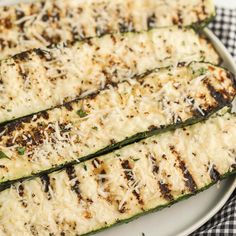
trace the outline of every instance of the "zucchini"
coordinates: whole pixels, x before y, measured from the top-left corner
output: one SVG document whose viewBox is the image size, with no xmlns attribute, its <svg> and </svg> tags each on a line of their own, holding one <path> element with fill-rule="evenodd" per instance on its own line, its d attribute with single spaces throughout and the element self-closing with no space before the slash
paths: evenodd
<svg viewBox="0 0 236 236">
<path fill-rule="evenodd" d="M 184 128 L 149 138 L 144 141 L 130 145 L 107 155 L 96 158 L 74 166 L 68 166 L 65 170 L 42 176 L 33 180 L 15 184 L 8 189 L 0 193 L 0 234 L 9 236 L 18 235 L 83 235 L 96 232 L 120 223 L 130 221 L 138 216 L 161 209 L 197 193 L 209 187 L 220 179 L 236 172 L 236 162 L 235 158 L 236 148 L 236 128 L 236 115 L 228 113 L 224 109 L 206 121 Z"/>
<path fill-rule="evenodd" d="M 63 42 L 72 44 L 76 41 L 96 36 L 101 36 L 105 34 L 133 31 L 141 31 L 164 26 L 183 25 L 197 25 L 201 26 L 209 21 L 215 14 L 214 4 L 212 0 L 195 0 L 190 2 L 186 0 L 174 0 L 170 1 L 160 0 L 118 0 L 114 1 L 108 0 L 93 0 L 89 1 L 63 0 L 45 0 L 41 1 L 36 1 L 28 3 L 21 3 L 6 7 L 0 7 L 0 57 L 3 58 L 34 48 L 39 48 Z"/>
<path fill-rule="evenodd" d="M 30 178 L 45 173 L 64 168 L 67 164 L 75 164 L 108 152 L 147 137 L 192 124 L 207 118 L 216 111 L 230 104 L 236 93 L 236 85 L 230 73 L 222 68 L 214 66 L 208 63 L 196 63 L 187 66 L 181 65 L 157 70 L 147 73 L 137 80 L 127 80 L 121 83 L 111 85 L 98 93 L 85 98 L 68 103 L 63 106 L 18 120 L 1 127 L 0 150 L 7 158 L 0 158 L 0 165 L 4 167 L 0 169 L 0 185 L 2 189 L 6 187 L 11 183 L 20 179 Z"/>
<path fill-rule="evenodd" d="M 210 44 L 203 38 L 196 34 L 193 30 L 181 29 L 177 27 L 172 27 L 140 33 L 131 33 L 124 35 L 108 35 L 101 38 L 90 39 L 85 42 L 80 42 L 71 47 L 62 45 L 58 48 L 36 49 L 18 54 L 0 62 L 0 123 L 8 121 L 54 107 L 67 101 L 70 101 L 78 97 L 82 97 L 104 88 L 107 84 L 120 82 L 128 78 L 134 77 L 147 71 L 156 68 L 163 67 L 183 62 L 204 60 L 216 64 L 218 63 L 219 59 L 218 55 Z"/>
</svg>

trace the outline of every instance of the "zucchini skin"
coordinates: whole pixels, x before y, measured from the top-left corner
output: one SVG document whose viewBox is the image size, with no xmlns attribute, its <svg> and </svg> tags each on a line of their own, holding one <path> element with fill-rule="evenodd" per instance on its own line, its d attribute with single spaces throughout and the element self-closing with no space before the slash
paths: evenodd
<svg viewBox="0 0 236 236">
<path fill-rule="evenodd" d="M 236 134 L 232 127 L 236 121 L 235 116 L 224 109 L 206 121 L 193 126 L 156 136 L 134 144 L 102 157 L 96 158 L 73 167 L 69 167 L 65 170 L 30 181 L 18 183 L 10 189 L 0 193 L 0 219 L 2 232 L 7 232 L 9 236 L 18 230 L 26 236 L 29 231 L 29 227 L 35 227 L 35 232 L 41 233 L 52 233 L 56 235 L 62 232 L 71 235 L 90 233 L 95 233 L 117 224 L 126 223 L 140 216 L 169 206 L 179 201 L 194 195 L 208 188 L 219 180 L 234 174 L 236 165 L 233 154 L 236 150 L 234 141 Z M 52 224 L 48 225 L 48 221 L 40 220 L 44 214 L 49 215 Z M 11 220 L 20 220 L 20 225 L 11 227 Z M 167 190 L 163 192 L 159 185 L 162 180 L 166 185 Z M 34 220 L 28 221 L 32 213 L 40 211 Z M 62 212 L 67 204 L 71 205 L 71 210 L 67 210 Z M 193 181 L 194 189 L 189 186 L 189 180 Z M 192 147 L 186 153 L 186 144 Z M 102 196 L 101 188 L 108 194 Z M 172 150 L 172 144 L 177 152 L 167 151 Z M 172 197 L 165 196 L 168 191 Z M 183 161 L 186 169 L 181 168 Z M 54 228 L 54 221 L 59 223 Z M 87 212 L 88 219 L 83 213 Z M 211 134 L 207 130 L 212 130 Z M 208 150 L 203 149 L 208 146 Z M 38 209 L 48 209 L 48 211 Z M 132 191 L 134 186 L 135 192 Z M 196 136 L 196 140 L 192 139 Z"/>
<path fill-rule="evenodd" d="M 2 180 L 0 184 L 0 189 L 2 190 L 9 187 L 11 184 L 20 180 L 30 179 L 35 177 L 40 176 L 46 173 L 50 173 L 57 170 L 60 170 L 70 165 L 74 165 L 78 163 L 78 159 L 81 162 L 97 157 L 118 149 L 122 147 L 138 141 L 154 135 L 160 134 L 168 131 L 173 130 L 194 124 L 203 120 L 205 120 L 214 113 L 224 107 L 229 106 L 236 92 L 236 87 L 234 81 L 231 77 L 233 75 L 227 74 L 227 79 L 224 81 L 228 83 L 226 92 L 215 92 L 210 95 L 204 94 L 209 98 L 208 102 L 202 101 L 201 105 L 206 106 L 206 110 L 204 116 L 199 113 L 191 113 L 191 117 L 180 122 L 174 121 L 169 121 L 169 123 L 165 125 L 156 124 L 154 121 L 150 121 L 148 126 L 143 130 L 138 123 L 134 126 L 140 127 L 139 132 L 133 131 L 129 132 L 125 134 L 120 138 L 111 144 L 105 139 L 100 140 L 96 139 L 96 143 L 93 139 L 86 138 L 80 143 L 80 147 L 83 147 L 86 152 L 86 155 L 81 154 L 76 156 L 79 158 L 75 160 L 69 155 L 70 159 L 66 159 L 63 155 L 61 163 L 56 161 L 49 162 L 51 167 L 47 168 L 43 165 L 39 168 L 33 169 L 33 165 L 28 167 L 30 168 L 20 174 L 16 174 L 12 168 L 13 173 L 12 177 L 5 177 L 4 175 L 8 176 L 7 173 L 2 174 Z M 14 144 L 9 144 L 10 137 L 17 135 L 24 136 L 24 132 L 29 131 L 29 134 L 39 125 L 46 120 L 42 119 L 36 122 L 32 121 L 33 117 L 29 117 L 26 119 L 18 120 L 14 122 L 10 123 L 1 129 L 10 130 L 10 135 L 2 136 L 0 143 L 2 147 L 14 146 Z M 52 117 L 51 121 L 47 121 L 47 125 L 48 124 L 52 123 L 54 119 L 54 112 L 60 111 L 60 118 L 62 118 L 62 114 L 65 113 L 66 117 L 70 114 L 72 114 L 74 118 L 74 114 L 79 108 L 81 102 L 88 103 L 91 101 L 87 98 L 81 101 L 79 100 L 72 103 L 76 106 L 69 113 L 66 108 L 68 104 L 62 107 L 57 110 L 52 109 L 49 113 L 39 113 L 39 117 L 42 116 L 42 117 L 47 116 Z M 0 161 L 1 164 L 6 166 L 11 169 L 15 163 L 21 164 L 21 157 L 15 150 L 12 157 L 16 160 L 6 160 Z M 182 66 L 178 69 L 181 71 L 184 69 L 191 70 L 197 65 L 197 68 L 204 66 L 210 66 L 206 63 L 194 63 L 186 68 Z M 93 142 L 93 144 L 98 143 L 98 141 L 101 143 L 94 147 L 96 148 L 91 148 L 88 150 L 85 149 L 86 145 L 85 144 Z M 148 79 L 153 82 L 154 78 L 144 74 L 144 78 L 140 78 L 141 81 L 147 81 Z M 76 121 L 77 117 L 76 115 L 76 119 L 72 118 L 69 119 L 72 123 Z M 217 88 L 217 80 L 214 76 L 213 80 Z M 129 119 L 127 119 L 129 125 L 131 126 L 133 122 Z M 227 100 L 223 99 L 222 94 L 227 95 Z M 54 156 L 50 154 L 48 158 L 52 160 Z M 37 145 L 33 147 L 37 147 L 42 149 L 43 146 Z M 117 137 L 115 132 L 112 137 L 113 139 Z M 86 129 L 92 129 L 91 125 L 86 127 Z M 22 130 L 17 128 L 22 126 L 25 128 Z M 27 151 L 27 145 L 22 145 Z M 21 145 L 21 141 L 15 144 Z M 221 69 L 214 67 L 217 70 L 221 71 Z M 158 112 L 156 113 L 152 112 L 151 114 L 159 114 Z M 41 163 L 40 157 L 38 163 L 42 164 Z M 128 113 L 130 117 L 133 113 Z M 93 121 L 93 126 L 97 123 Z M 31 161 L 29 157 L 27 163 Z M 123 122 L 117 124 L 123 125 Z M 162 70 L 165 71 L 169 71 L 168 69 Z M 205 84 L 204 86 L 199 88 L 205 88 Z M 161 73 L 159 70 L 157 74 Z M 125 88 L 129 87 L 128 84 Z M 156 72 L 153 72 L 154 76 Z M 107 91 L 110 92 L 109 88 Z M 38 155 L 37 152 L 34 154 Z M 160 111 L 165 111 L 161 109 Z M 187 92 L 185 96 L 187 96 Z M 149 100 L 150 102 L 153 100 Z M 170 118 L 169 116 L 165 116 Z M 107 129 L 105 127 L 103 129 Z"/>
<path fill-rule="evenodd" d="M 8 188 L 13 184 L 27 180 L 29 180 L 33 179 L 37 177 L 44 176 L 45 174 L 49 174 L 54 172 L 63 170 L 68 167 L 72 165 L 76 165 L 79 163 L 85 162 L 94 158 L 102 156 L 114 151 L 122 148 L 133 143 L 138 142 L 144 139 L 157 135 L 177 129 L 187 127 L 185 126 L 190 126 L 202 121 L 207 120 L 212 115 L 221 109 L 225 107 L 225 104 L 222 104 L 221 106 L 216 109 L 211 110 L 210 112 L 203 117 L 197 117 L 189 119 L 186 122 L 169 125 L 160 129 L 153 129 L 153 130 L 140 133 L 134 135 L 120 142 L 113 144 L 102 149 L 92 154 L 82 157 L 77 160 L 71 161 L 67 163 L 62 164 L 50 169 L 43 171 L 38 172 L 31 175 L 16 179 L 2 182 L 0 182 L 0 191 L 2 191 Z"/>
<path fill-rule="evenodd" d="M 210 15 L 208 19 L 201 21 L 197 23 L 193 23 L 192 25 L 188 26 L 193 29 L 197 32 L 199 32 L 203 31 L 206 26 L 207 28 L 207 25 L 211 23 L 215 18 L 216 17 L 216 13 L 212 14 L 211 17 Z"/>
<path fill-rule="evenodd" d="M 86 41 L 78 43 L 72 46 L 62 46 L 58 48 L 36 49 L 24 52 L 2 61 L 0 65 L 1 77 L 0 92 L 1 90 L 0 105 L 0 123 L 2 123 L 55 107 L 69 101 L 76 99 L 103 89 L 109 84 L 121 82 L 129 78 L 134 79 L 147 71 L 172 65 L 180 62 L 201 61 L 203 60 L 217 65 L 219 61 L 219 57 L 215 50 L 207 40 L 190 29 L 180 29 L 176 27 L 171 27 L 139 33 L 127 33 L 124 35 L 107 35 L 103 37 L 90 39 Z M 175 41 L 171 40 L 176 37 Z"/>
<path fill-rule="evenodd" d="M 87 2 L 85 1 L 77 3 L 72 0 L 63 0 L 65 1 L 55 0 L 47 1 L 43 0 L 32 3 L 24 3 L 13 5 L 9 7 L 0 7 L 1 23 L 1 31 L 0 38 L 2 38 L 0 46 L 1 57 L 7 57 L 26 50 L 34 48 L 43 47 L 61 42 L 73 43 L 78 40 L 114 33 L 122 33 L 130 31 L 137 32 L 154 28 L 176 25 L 182 26 L 191 25 L 202 27 L 206 24 L 214 13 L 213 1 L 200 1 L 196 4 L 190 5 L 192 3 L 176 0 L 166 6 L 165 0 L 157 3 L 153 0 L 149 1 L 130 0 L 113 2 L 108 0 L 91 1 Z M 137 18 L 135 12 L 139 12 L 141 20 Z"/>
<path fill-rule="evenodd" d="M 236 170 L 236 169 L 234 171 L 230 172 L 229 172 L 221 176 L 217 182 L 213 182 L 198 190 L 194 193 L 190 193 L 179 197 L 179 198 L 176 199 L 171 201 L 170 203 L 162 205 L 157 207 L 141 213 L 136 215 L 131 218 L 124 220 L 119 221 L 116 223 L 110 226 L 99 229 L 89 233 L 83 234 L 80 236 L 90 236 L 108 229 L 112 229 L 112 228 L 120 225 L 129 223 L 139 218 L 148 214 L 157 212 L 170 207 L 178 203 L 188 199 L 206 190 L 213 186 L 219 181 L 221 181 L 230 177 L 235 178 Z"/>
</svg>

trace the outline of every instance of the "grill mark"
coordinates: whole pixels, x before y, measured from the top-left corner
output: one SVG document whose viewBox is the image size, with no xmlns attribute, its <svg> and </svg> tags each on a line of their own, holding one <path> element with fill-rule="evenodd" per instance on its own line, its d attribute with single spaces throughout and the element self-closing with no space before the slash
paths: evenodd
<svg viewBox="0 0 236 236">
<path fill-rule="evenodd" d="M 233 89 L 236 90 L 236 79 L 233 73 L 232 73 L 228 71 L 226 71 L 227 77 L 231 80 Z"/>
<path fill-rule="evenodd" d="M 46 194 L 47 192 L 48 198 L 49 201 L 52 197 L 49 191 L 50 183 L 50 179 L 48 175 L 43 175 L 45 176 L 41 176 L 40 178 L 44 188 L 43 190 Z"/>
<path fill-rule="evenodd" d="M 153 155 L 149 155 L 150 160 L 151 158 L 152 166 L 152 171 L 154 175 L 158 174 L 159 170 L 159 167 L 157 166 L 155 157 Z"/>
<path fill-rule="evenodd" d="M 100 165 L 100 161 L 96 158 L 92 161 L 92 164 L 95 169 L 99 167 L 97 166 Z"/>
<path fill-rule="evenodd" d="M 194 180 L 191 174 L 187 168 L 185 163 L 181 158 L 180 154 L 176 151 L 175 147 L 171 145 L 170 147 L 169 147 L 172 153 L 176 158 L 178 162 L 178 166 L 177 167 L 181 170 L 183 175 L 185 179 L 188 179 L 186 180 L 185 181 L 185 185 L 190 191 L 194 193 L 195 191 L 196 193 L 197 187 L 196 182 Z"/>
<path fill-rule="evenodd" d="M 106 175 L 107 173 L 105 164 L 101 161 L 98 168 L 94 167 L 94 171 L 93 171 L 95 178 L 96 181 L 98 186 L 99 186 L 106 192 L 107 196 L 101 196 L 101 194 L 97 194 L 99 195 L 99 197 L 103 198 L 110 204 L 116 205 L 118 204 L 119 206 L 118 200 L 115 199 L 115 195 L 113 193 L 110 188 L 110 184 L 107 178 L 102 176 L 100 178 L 99 175 Z M 93 203 L 88 201 L 90 200 L 87 199 L 86 200 L 89 204 Z M 125 207 L 123 210 L 125 211 Z"/>
<path fill-rule="evenodd" d="M 49 192 L 50 180 L 49 176 L 47 175 L 42 176 L 40 177 L 41 181 L 44 186 L 44 192 Z"/>
<path fill-rule="evenodd" d="M 147 25 L 148 29 L 153 29 L 151 28 L 155 27 L 156 19 L 155 13 L 153 13 L 153 14 L 147 17 Z"/>
<path fill-rule="evenodd" d="M 174 199 L 171 193 L 171 190 L 169 189 L 168 184 L 163 183 L 159 181 L 158 180 L 158 184 L 162 195 L 164 199 L 166 199 L 168 201 L 172 201 Z"/>
<path fill-rule="evenodd" d="M 21 183 L 18 188 L 18 195 L 21 197 L 25 196 L 24 195 L 24 187 Z"/>
<path fill-rule="evenodd" d="M 64 105 L 67 110 L 69 111 L 73 111 L 73 108 L 71 103 L 65 103 Z"/>
<path fill-rule="evenodd" d="M 211 95 L 216 101 L 217 103 L 222 104 L 226 104 L 229 99 L 230 99 L 227 93 L 224 91 L 223 90 L 221 94 L 221 92 L 215 90 L 215 88 L 210 84 L 206 82 L 205 82 L 209 91 Z M 224 93 L 227 97 L 227 99 L 224 98 L 223 94 L 222 94 L 223 92 L 224 92 Z"/>
<path fill-rule="evenodd" d="M 213 180 L 211 181 L 217 182 L 220 178 L 220 174 L 216 168 L 216 167 L 214 164 L 213 167 L 211 169 L 209 174 L 211 179 Z"/>
<path fill-rule="evenodd" d="M 124 170 L 125 168 L 124 174 L 125 172 L 125 176 L 127 180 L 133 182 L 131 183 L 135 184 L 135 180 L 133 172 L 131 169 L 131 168 L 130 164 L 128 160 L 125 160 L 121 162 L 121 165 Z M 142 199 L 141 198 L 140 194 L 135 190 L 133 190 L 132 193 L 137 199 L 139 204 L 142 205 L 144 205 L 144 203 Z M 129 169 L 130 169 L 130 171 L 126 171 Z"/>
<path fill-rule="evenodd" d="M 100 173 L 100 174 L 105 175 L 106 173 L 106 172 L 103 168 Z M 102 183 L 105 183 L 106 179 L 107 178 L 102 177 L 101 180 Z"/>
<path fill-rule="evenodd" d="M 30 59 L 29 57 L 31 53 L 30 49 L 29 51 L 22 52 L 17 54 L 11 57 L 18 63 L 22 61 L 26 61 Z"/>
<path fill-rule="evenodd" d="M 71 190 L 75 192 L 79 200 L 83 199 L 82 198 L 79 186 L 80 183 L 77 179 L 72 186 L 71 184 Z M 77 176 L 75 172 L 75 168 L 73 166 L 69 166 L 66 168 L 66 172 L 69 178 L 69 180 L 73 180 L 73 179 L 77 178 Z"/>
</svg>

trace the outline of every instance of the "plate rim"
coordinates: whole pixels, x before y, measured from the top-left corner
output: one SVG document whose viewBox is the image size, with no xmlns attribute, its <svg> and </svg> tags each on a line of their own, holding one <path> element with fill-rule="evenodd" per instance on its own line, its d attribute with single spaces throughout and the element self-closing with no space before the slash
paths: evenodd
<svg viewBox="0 0 236 236">
<path fill-rule="evenodd" d="M 228 179 L 229 183 L 224 183 L 229 185 L 229 187 L 227 191 L 225 191 L 221 198 L 215 206 L 207 213 L 201 218 L 193 224 L 185 229 L 181 232 L 175 235 L 178 236 L 186 236 L 192 233 L 203 225 L 209 220 L 223 207 L 230 197 L 235 189 L 236 189 L 236 177 L 232 176 Z M 218 50 L 217 50 L 219 54 L 224 56 L 224 57 L 227 61 L 229 63 L 231 72 L 233 72 L 236 76 L 236 63 L 235 63 L 233 58 L 228 51 L 221 41 L 214 35 L 212 31 L 207 28 L 205 28 L 203 32 L 204 32 L 208 39 L 215 45 L 217 45 Z M 2 4 L 3 1 L 0 0 L 0 6 L 5 5 L 7 5 L 4 3 Z M 17 2 L 19 1 L 14 1 Z"/>
<path fill-rule="evenodd" d="M 236 177 L 232 176 L 231 175 L 232 181 L 232 183 L 230 183 L 230 187 L 229 188 L 224 194 L 216 205 L 206 214 L 195 223 L 178 234 L 176 235 L 179 236 L 187 236 L 189 235 L 198 229 L 202 226 L 208 221 L 216 214 L 218 213 L 228 200 L 236 188 Z M 226 182 L 225 184 L 227 184 Z"/>
<path fill-rule="evenodd" d="M 232 194 L 233 192 L 236 188 L 236 177 L 232 176 L 232 180 L 234 177 L 234 179 L 229 188 L 224 194 L 220 200 L 215 207 L 212 208 L 205 216 L 201 218 L 195 223 L 178 234 L 177 236 L 186 236 L 192 233 L 196 230 L 202 226 L 216 214 L 225 204 Z M 218 50 L 216 49 L 220 55 L 221 55 L 223 51 L 224 57 L 227 60 L 230 65 L 230 71 L 236 75 L 236 63 L 235 63 L 233 58 L 228 51 L 221 41 L 217 38 L 211 30 L 207 28 L 205 28 L 203 32 L 211 42 L 212 43 L 217 46 Z"/>
</svg>

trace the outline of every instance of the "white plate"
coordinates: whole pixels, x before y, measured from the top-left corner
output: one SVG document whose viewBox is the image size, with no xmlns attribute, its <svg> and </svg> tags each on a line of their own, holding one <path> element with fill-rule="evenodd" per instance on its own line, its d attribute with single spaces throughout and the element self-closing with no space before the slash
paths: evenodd
<svg viewBox="0 0 236 236">
<path fill-rule="evenodd" d="M 236 177 L 232 177 L 220 183 L 220 188 L 214 186 L 204 192 L 164 210 L 144 216 L 128 224 L 115 227 L 100 233 L 96 236 L 142 236 L 142 232 L 147 236 L 181 236 L 190 234 L 210 219 L 225 203 L 236 187 Z M 236 74 L 236 67 L 232 58 L 219 40 L 207 29 L 206 33 L 209 37 L 217 49 L 224 61 L 224 66 L 235 74 Z M 18 2 L 18 0 L 0 0 L 0 5 L 7 5 Z"/>
<path fill-rule="evenodd" d="M 219 211 L 226 202 L 236 187 L 236 179 L 234 176 L 226 180 L 222 181 L 218 187 L 216 185 L 205 191 L 187 200 L 182 201 L 171 207 L 158 212 L 147 215 L 125 225 L 118 226 L 97 234 L 97 236 L 142 236 L 142 232 L 147 236 L 183 236 L 188 235 L 200 227 Z M 205 32 L 214 45 L 224 61 L 223 66 L 230 70 L 230 71 L 236 75 L 236 66 L 232 58 L 223 45 L 210 30 L 206 29 Z M 234 103 L 236 109 L 236 100 Z"/>
</svg>

